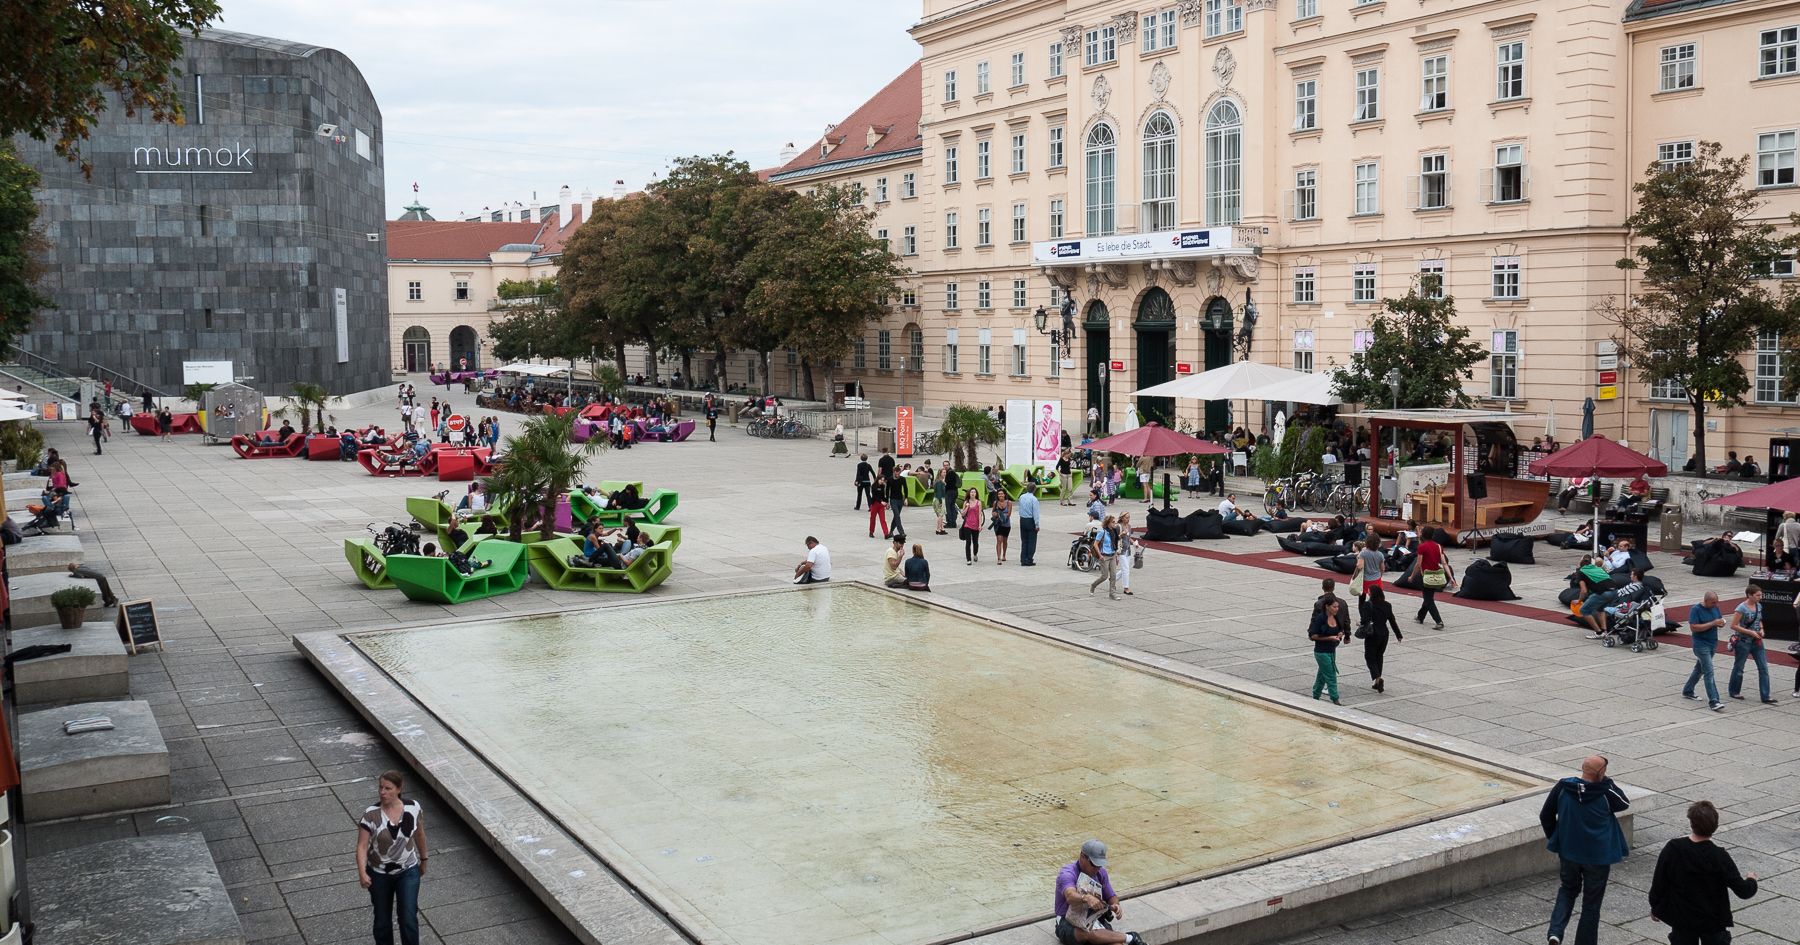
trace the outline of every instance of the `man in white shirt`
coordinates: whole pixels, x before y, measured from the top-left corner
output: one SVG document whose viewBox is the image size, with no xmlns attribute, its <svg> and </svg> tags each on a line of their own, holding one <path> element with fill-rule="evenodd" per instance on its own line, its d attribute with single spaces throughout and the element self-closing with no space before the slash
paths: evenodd
<svg viewBox="0 0 1800 945">
<path fill-rule="evenodd" d="M 1329 446 L 1321 457 L 1321 463 L 1325 465 L 1333 465 L 1338 462 L 1338 458 Z"/>
<path fill-rule="evenodd" d="M 806 559 L 797 566 L 793 583 L 800 584 L 818 583 L 829 581 L 831 574 L 831 565 L 828 549 L 814 537 L 808 536 L 805 541 L 808 551 Z"/>
<path fill-rule="evenodd" d="M 1087 431 L 1090 436 L 1095 434 L 1098 430 L 1099 412 L 1096 406 L 1089 405 L 1087 416 Z"/>
<path fill-rule="evenodd" d="M 1239 510 L 1235 503 L 1235 494 L 1228 494 L 1219 504 L 1218 509 L 1225 521 L 1234 520 L 1239 517 Z"/>
</svg>

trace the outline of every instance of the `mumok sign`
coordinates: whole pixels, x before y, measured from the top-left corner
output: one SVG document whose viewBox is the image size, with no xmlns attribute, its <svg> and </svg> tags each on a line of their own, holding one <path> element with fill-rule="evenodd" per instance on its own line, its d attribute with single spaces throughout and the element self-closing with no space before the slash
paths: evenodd
<svg viewBox="0 0 1800 945">
<path fill-rule="evenodd" d="M 131 162 L 139 174 L 152 173 L 234 173 L 247 174 L 253 171 L 254 149 L 242 147 L 240 142 L 234 142 L 233 146 L 205 147 L 138 147 L 133 150 Z"/>
</svg>

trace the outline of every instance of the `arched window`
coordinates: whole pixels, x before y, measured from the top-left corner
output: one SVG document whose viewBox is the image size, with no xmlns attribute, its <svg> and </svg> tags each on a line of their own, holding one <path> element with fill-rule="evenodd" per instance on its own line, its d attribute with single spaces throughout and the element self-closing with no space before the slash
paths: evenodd
<svg viewBox="0 0 1800 945">
<path fill-rule="evenodd" d="M 1156 112 L 1146 124 L 1143 133 L 1143 151 L 1142 232 L 1156 232 L 1175 229 L 1176 225 L 1176 165 L 1177 141 L 1174 123 L 1166 112 Z"/>
<path fill-rule="evenodd" d="M 1209 113 L 1206 122 L 1205 142 L 1207 191 L 1206 202 L 1206 221 L 1208 225 L 1237 224 L 1241 218 L 1242 172 L 1242 120 L 1238 108 L 1231 101 L 1220 101 Z"/>
<path fill-rule="evenodd" d="M 1094 127 L 1086 140 L 1086 224 L 1084 236 L 1100 236 L 1111 235 L 1115 232 L 1116 216 L 1116 139 L 1110 126 L 1103 124 Z"/>
</svg>

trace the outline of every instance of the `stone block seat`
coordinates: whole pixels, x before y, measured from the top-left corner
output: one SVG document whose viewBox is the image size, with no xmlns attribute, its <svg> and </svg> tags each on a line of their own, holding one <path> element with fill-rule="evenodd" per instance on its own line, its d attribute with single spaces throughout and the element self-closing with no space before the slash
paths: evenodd
<svg viewBox="0 0 1800 945">
<path fill-rule="evenodd" d="M 18 718 L 18 751 L 24 819 L 30 822 L 112 812 L 171 802 L 169 755 L 148 701 L 97 701 L 19 713 Z M 109 716 L 115 728 L 72 735 L 65 733 L 63 722 L 95 716 Z"/>
<path fill-rule="evenodd" d="M 593 420 L 583 419 L 576 422 L 571 429 L 570 438 L 573 443 L 584 443 L 597 436 L 607 436 L 606 427 L 602 422 Z"/>
<path fill-rule="evenodd" d="M 4 490 L 27 489 L 40 492 L 48 485 L 48 477 L 39 475 L 29 471 L 3 473 Z"/>
<path fill-rule="evenodd" d="M 74 577 L 65 570 L 15 576 L 9 581 L 10 593 L 11 619 L 14 626 L 25 627 L 58 622 L 56 612 L 50 601 L 52 594 L 61 589 L 72 587 L 86 587 L 94 592 L 96 602 L 89 613 L 97 612 L 100 607 L 100 594 L 98 583 L 91 579 Z"/>
<path fill-rule="evenodd" d="M 377 547 L 372 539 L 366 536 L 344 540 L 345 555 L 358 579 L 370 589 L 380 590 L 397 588 L 387 571 L 387 556 Z"/>
<path fill-rule="evenodd" d="M 193 412 L 172 414 L 171 434 L 203 433 L 198 417 Z M 130 420 L 130 426 L 142 436 L 160 436 L 160 429 L 156 415 L 144 413 L 134 413 Z"/>
<path fill-rule="evenodd" d="M 48 535 L 73 535 L 74 531 L 71 515 L 63 515 L 55 527 L 40 530 L 39 534 Z M 22 507 L 16 508 L 8 504 L 8 516 L 22 528 L 30 523 L 36 517 L 31 511 Z"/>
<path fill-rule="evenodd" d="M 69 644 L 69 652 L 16 662 L 13 667 L 15 700 L 17 705 L 78 702 L 130 698 L 127 649 L 112 621 L 87 621 L 79 628 L 64 630 L 58 624 L 42 625 L 13 631 L 14 651 L 41 644 Z"/>
<path fill-rule="evenodd" d="M 306 448 L 305 457 L 310 461 L 338 461 L 342 459 L 342 441 L 336 437 L 315 434 L 306 438 Z"/>
<path fill-rule="evenodd" d="M 191 832 L 116 839 L 33 857 L 26 861 L 26 878 L 30 888 L 36 945 L 243 945 L 247 937 L 203 834 Z"/>
<path fill-rule="evenodd" d="M 479 540 L 469 553 L 472 558 L 491 562 L 469 576 L 457 571 L 448 558 L 407 555 L 388 556 L 386 560 L 387 575 L 408 599 L 451 604 L 514 592 L 522 588 L 529 576 L 527 545 L 495 538 Z"/>
<path fill-rule="evenodd" d="M 249 436 L 239 435 L 233 436 L 230 441 L 231 448 L 242 458 L 292 458 L 300 456 L 306 448 L 306 436 L 295 432 L 284 438 L 279 438 L 277 432 L 264 430 Z M 271 438 L 275 438 L 275 442 L 268 442 Z"/>
<path fill-rule="evenodd" d="M 644 551 L 624 569 L 577 567 L 569 564 L 569 557 L 581 554 L 581 545 L 569 538 L 560 538 L 531 545 L 529 553 L 530 564 L 547 584 L 558 590 L 575 590 L 597 592 L 642 593 L 662 583 L 672 572 L 673 545 L 666 541 L 659 542 Z"/>
<path fill-rule="evenodd" d="M 494 465 L 488 461 L 490 450 L 482 447 L 444 447 L 435 448 L 422 459 L 420 467 L 424 475 L 436 475 L 442 481 L 471 481 L 476 475 L 490 475 Z"/>
<path fill-rule="evenodd" d="M 398 464 L 383 461 L 381 457 L 384 450 L 376 449 L 362 449 L 357 452 L 357 462 L 374 477 L 394 477 L 421 476 L 425 474 L 420 464 L 409 462 Z"/>
<path fill-rule="evenodd" d="M 84 552 L 80 538 L 72 534 L 47 534 L 27 537 L 20 542 L 4 549 L 8 573 L 15 576 L 54 572 L 67 572 L 69 566 L 84 564 Z"/>
</svg>

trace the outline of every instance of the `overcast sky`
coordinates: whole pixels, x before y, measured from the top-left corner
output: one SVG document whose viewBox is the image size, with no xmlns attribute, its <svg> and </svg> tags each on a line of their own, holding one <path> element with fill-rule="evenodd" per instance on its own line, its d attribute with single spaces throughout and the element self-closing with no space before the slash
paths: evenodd
<svg viewBox="0 0 1800 945">
<path fill-rule="evenodd" d="M 734 151 L 755 168 L 774 166 L 783 144 L 809 145 L 918 58 L 918 46 L 906 32 L 922 12 L 917 0 L 387 0 L 226 0 L 217 27 L 336 48 L 354 60 L 370 85 L 384 115 L 388 218 L 399 216 L 418 182 L 420 198 L 438 220 L 514 200 L 553 203 L 560 185 L 607 195 L 616 178 L 639 190 L 671 157 Z"/>
</svg>

